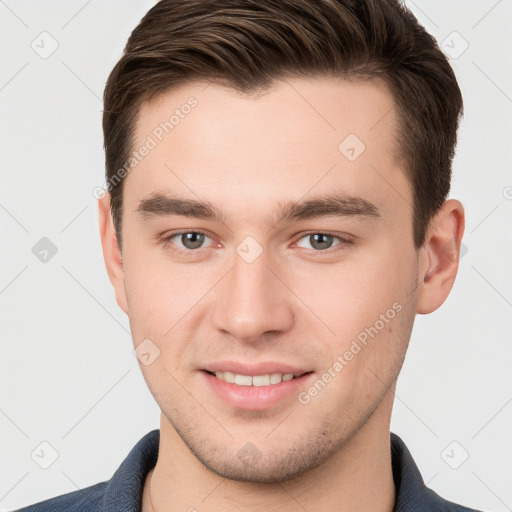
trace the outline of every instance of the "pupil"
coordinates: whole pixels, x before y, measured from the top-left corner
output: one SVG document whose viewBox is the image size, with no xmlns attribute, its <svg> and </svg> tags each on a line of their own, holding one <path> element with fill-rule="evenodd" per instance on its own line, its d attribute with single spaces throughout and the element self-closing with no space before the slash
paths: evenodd
<svg viewBox="0 0 512 512">
<path fill-rule="evenodd" d="M 201 247 L 202 244 L 204 240 L 204 234 L 200 233 L 186 233 L 182 235 L 182 241 L 185 247 L 189 249 L 195 249 Z"/>
<path fill-rule="evenodd" d="M 318 249 L 324 249 L 329 248 L 332 244 L 332 240 L 333 236 L 331 235 L 319 234 L 313 234 L 315 235 L 310 235 L 310 241 L 312 246 Z"/>
</svg>

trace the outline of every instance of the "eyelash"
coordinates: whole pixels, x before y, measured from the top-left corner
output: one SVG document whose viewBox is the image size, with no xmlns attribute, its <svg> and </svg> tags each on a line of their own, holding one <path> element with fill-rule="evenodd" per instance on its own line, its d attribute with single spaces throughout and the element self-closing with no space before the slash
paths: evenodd
<svg viewBox="0 0 512 512">
<path fill-rule="evenodd" d="M 313 254 L 317 255 L 322 254 L 331 254 L 340 250 L 344 250 L 349 245 L 353 243 L 353 240 L 347 238 L 341 233 L 330 233 L 318 231 L 311 231 L 300 236 L 294 243 L 295 244 L 306 237 L 316 234 L 331 236 L 338 239 L 339 243 L 333 247 L 323 250 L 306 250 L 308 254 Z M 161 241 L 166 247 L 171 243 L 171 239 L 178 236 L 191 233 L 198 234 L 202 234 L 211 239 L 211 238 L 206 232 L 199 230 L 183 230 L 178 232 L 174 232 L 165 236 Z M 189 256 L 194 253 L 198 253 L 209 248 L 187 249 L 180 249 L 175 247 L 171 250 L 177 254 Z"/>
</svg>

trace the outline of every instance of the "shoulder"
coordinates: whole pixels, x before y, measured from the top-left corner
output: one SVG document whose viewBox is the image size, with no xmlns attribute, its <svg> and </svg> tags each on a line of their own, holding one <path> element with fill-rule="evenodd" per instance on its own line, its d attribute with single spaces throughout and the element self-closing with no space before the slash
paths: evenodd
<svg viewBox="0 0 512 512">
<path fill-rule="evenodd" d="M 403 509 L 403 512 L 407 511 L 416 512 L 428 511 L 447 512 L 483 512 L 447 500 L 438 495 L 437 493 L 425 486 L 414 501 L 414 507 Z"/>
<path fill-rule="evenodd" d="M 146 434 L 131 450 L 128 455 L 110 479 L 91 486 L 26 506 L 13 512 L 135 512 L 140 510 L 141 498 L 146 477 L 150 470 L 155 466 L 158 455 L 159 441 L 159 430 L 157 429 Z"/>
<path fill-rule="evenodd" d="M 24 507 L 12 512 L 94 512 L 101 511 L 103 499 L 108 482 L 102 482 L 91 486 L 52 498 Z"/>
<path fill-rule="evenodd" d="M 446 500 L 425 485 L 419 470 L 411 454 L 402 439 L 394 433 L 391 433 L 391 447 L 393 475 L 396 491 L 396 502 L 393 512 L 481 512 Z"/>
</svg>

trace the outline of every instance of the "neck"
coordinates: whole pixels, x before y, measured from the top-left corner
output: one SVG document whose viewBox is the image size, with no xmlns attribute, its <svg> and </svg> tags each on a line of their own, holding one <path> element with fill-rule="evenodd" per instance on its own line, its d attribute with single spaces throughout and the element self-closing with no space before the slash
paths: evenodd
<svg viewBox="0 0 512 512">
<path fill-rule="evenodd" d="M 146 480 L 143 496 L 143 512 L 173 512 L 177 511 L 204 512 L 218 512 L 242 508 L 247 512 L 267 511 L 294 512 L 301 509 L 310 511 L 329 510 L 360 512 L 371 510 L 375 512 L 392 512 L 395 501 L 395 490 L 392 473 L 389 428 L 389 417 L 385 430 L 381 419 L 377 410 L 370 420 L 334 455 L 322 464 L 304 474 L 281 483 L 257 483 L 233 481 L 222 477 L 210 471 L 193 455 L 164 415 L 161 415 L 159 452 L 157 464 Z"/>
</svg>

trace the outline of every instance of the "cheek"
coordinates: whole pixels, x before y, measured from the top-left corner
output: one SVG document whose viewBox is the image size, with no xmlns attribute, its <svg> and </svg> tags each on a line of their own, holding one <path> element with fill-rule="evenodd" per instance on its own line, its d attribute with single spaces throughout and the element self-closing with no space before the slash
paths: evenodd
<svg viewBox="0 0 512 512">
<path fill-rule="evenodd" d="M 139 337 L 159 338 L 171 327 L 174 316 L 173 310 L 180 302 L 179 292 L 181 288 L 178 283 L 169 276 L 161 266 L 155 263 L 140 262 L 133 258 L 125 262 L 125 284 L 130 322 L 135 344 Z"/>
<path fill-rule="evenodd" d="M 407 345 L 414 316 L 409 305 L 413 299 L 411 295 L 415 277 L 414 258 L 404 251 L 400 253 L 391 247 L 380 247 L 373 252 L 349 259 L 335 266 L 319 266 L 294 281 L 301 284 L 296 292 L 316 315 L 308 315 L 310 328 L 315 321 L 325 334 L 322 339 L 326 368 L 338 360 L 343 367 L 344 381 L 354 384 L 361 378 L 366 380 L 375 378 L 366 369 L 370 367 L 378 374 L 388 374 L 386 368 L 395 368 Z"/>
<path fill-rule="evenodd" d="M 294 276 L 293 281 L 298 284 L 294 288 L 307 305 L 338 335 L 354 335 L 354 328 L 364 328 L 367 324 L 372 324 L 396 302 L 404 301 L 411 286 L 414 275 L 413 262 L 405 257 L 401 259 L 391 251 L 384 248 L 376 248 L 372 254 L 357 256 L 332 265 L 311 266 L 299 275 Z"/>
<path fill-rule="evenodd" d="M 151 254 L 132 254 L 125 262 L 125 286 L 131 327 L 135 343 L 145 338 L 153 339 L 163 347 L 168 346 L 169 340 L 173 339 L 173 345 L 184 336 L 192 321 L 201 309 L 205 296 L 218 278 L 219 271 L 206 266 L 187 264 L 176 264 L 162 257 L 151 257 Z"/>
</svg>

